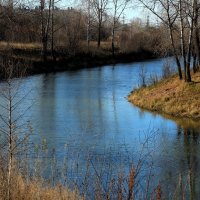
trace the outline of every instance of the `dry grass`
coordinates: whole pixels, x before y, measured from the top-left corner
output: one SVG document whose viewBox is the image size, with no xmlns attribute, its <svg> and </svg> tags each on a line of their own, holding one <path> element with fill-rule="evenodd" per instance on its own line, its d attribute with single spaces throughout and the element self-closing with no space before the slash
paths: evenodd
<svg viewBox="0 0 200 200">
<path fill-rule="evenodd" d="M 35 50 L 42 49 L 42 44 L 38 43 L 27 43 L 13 42 L 9 42 L 1 41 L 0 44 L 0 50 L 5 50 L 10 48 L 24 50 Z M 101 50 L 110 51 L 111 49 L 111 42 L 109 41 L 102 41 L 101 44 L 100 48 Z M 90 49 L 95 50 L 93 49 L 98 49 L 97 45 L 97 41 L 90 41 Z M 85 50 L 86 46 L 87 48 L 87 42 L 85 41 L 81 41 L 82 48 L 83 46 Z"/>
<path fill-rule="evenodd" d="M 100 49 L 101 48 L 107 50 L 107 49 L 111 49 L 111 41 L 101 41 Z M 95 48 L 99 48 L 97 46 L 97 41 L 90 41 L 90 47 L 91 49 Z M 87 41 L 83 40 L 81 41 L 81 45 L 85 46 L 86 48 L 87 46 Z"/>
<path fill-rule="evenodd" d="M 3 56 L 8 55 L 8 53 L 10 50 L 20 50 L 22 52 L 20 53 L 14 53 L 11 51 L 9 54 L 12 58 L 22 59 L 26 60 L 35 61 L 41 61 L 42 59 L 41 55 L 38 55 L 38 53 L 33 53 L 42 50 L 42 45 L 38 43 L 25 43 L 9 42 L 1 41 L 0 44 L 0 54 Z M 32 53 L 29 55 L 28 51 Z"/>
<path fill-rule="evenodd" d="M 5 49 L 10 47 L 18 49 L 22 49 L 23 51 L 23 49 L 28 50 L 40 49 L 42 48 L 42 44 L 36 42 L 34 43 L 25 43 L 15 42 L 11 42 L 1 41 L 0 44 L 0 49 Z M 101 41 L 101 45 L 100 48 L 104 50 L 111 50 L 111 41 Z M 98 48 L 97 45 L 97 41 L 90 41 L 90 47 L 93 51 L 93 48 Z M 85 48 L 87 47 L 87 41 L 81 41 L 81 45 Z"/>
<path fill-rule="evenodd" d="M 110 54 L 111 55 L 112 48 L 111 46 L 111 42 L 109 41 L 101 41 L 101 44 L 99 48 L 97 46 L 97 41 L 90 41 L 89 48 L 89 52 L 93 55 L 106 55 Z M 80 46 L 81 51 L 86 53 L 88 52 L 87 41 L 81 41 Z"/>
<path fill-rule="evenodd" d="M 0 44 L 0 49 L 1 55 L 7 55 L 7 51 L 12 50 L 20 50 L 25 53 L 23 54 L 25 55 L 21 55 L 18 53 L 14 56 L 13 54 L 12 57 L 17 58 L 21 58 L 25 59 L 27 58 L 30 60 L 36 61 L 40 61 L 42 60 L 41 56 L 37 54 L 35 55 L 34 56 L 34 51 L 42 51 L 42 44 L 40 43 L 27 43 L 9 42 L 1 41 Z M 102 41 L 101 44 L 100 48 L 97 47 L 97 41 L 90 41 L 90 43 L 89 50 L 91 54 L 95 56 L 96 55 L 103 56 L 111 54 L 111 42 L 109 41 Z M 87 41 L 81 41 L 80 43 L 79 50 L 78 48 L 79 53 L 87 53 Z M 61 46 L 63 45 L 59 46 L 56 46 L 56 48 L 65 49 L 66 51 L 66 46 Z M 31 57 L 30 55 L 26 55 L 27 52 L 32 52 Z"/>
<path fill-rule="evenodd" d="M 0 42 L 0 50 L 5 50 L 10 48 L 17 49 L 26 50 L 30 50 L 41 49 L 42 48 L 41 44 L 37 43 L 25 43 L 9 42 L 2 42 L 4 41 Z"/>
<path fill-rule="evenodd" d="M 62 185 L 58 185 L 53 187 L 48 185 L 44 182 L 40 180 L 36 180 L 27 182 L 23 179 L 21 175 L 13 175 L 11 189 L 11 195 L 10 199 L 13 200 L 64 200 L 62 199 L 71 200 L 79 200 L 84 199 L 79 196 L 79 195 L 77 191 L 69 191 L 67 187 L 63 187 Z M 1 171 L 0 178 L 0 200 L 6 200 L 7 198 L 7 180 L 3 173 Z"/>
<path fill-rule="evenodd" d="M 128 100 L 137 106 L 151 111 L 155 111 L 159 113 L 162 113 L 170 115 L 174 117 L 178 117 L 196 119 L 200 119 L 200 72 L 192 75 L 193 81 L 192 83 L 188 83 L 179 80 L 177 76 L 172 77 L 161 81 L 154 85 L 147 87 L 142 88 L 132 91 L 130 95 L 128 96 Z"/>
</svg>

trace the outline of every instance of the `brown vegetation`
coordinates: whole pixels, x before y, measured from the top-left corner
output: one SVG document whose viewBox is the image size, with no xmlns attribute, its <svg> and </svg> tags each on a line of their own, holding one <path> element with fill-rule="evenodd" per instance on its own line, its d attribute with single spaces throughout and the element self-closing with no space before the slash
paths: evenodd
<svg viewBox="0 0 200 200">
<path fill-rule="evenodd" d="M 153 111 L 160 113 L 168 114 L 175 117 L 181 117 L 186 118 L 199 119 L 200 117 L 200 73 L 197 73 L 193 74 L 193 82 L 187 83 L 178 80 L 178 76 L 176 75 L 172 77 L 162 80 L 154 85 L 149 86 L 140 88 L 131 92 L 127 99 L 135 105 L 148 110 Z"/>
<path fill-rule="evenodd" d="M 77 191 L 71 191 L 66 187 L 65 187 L 60 184 L 56 186 L 52 186 L 47 184 L 44 180 L 38 180 L 26 181 L 23 177 L 23 176 L 18 173 L 16 173 L 12 178 L 12 185 L 10 186 L 11 192 L 10 198 L 8 199 L 19 200 L 34 200 L 38 199 L 47 200 L 62 200 L 60 199 L 73 200 L 82 199 L 79 195 Z M 0 174 L 0 200 L 4 200 L 7 199 L 7 178 L 5 177 L 5 173 L 1 169 Z"/>
<path fill-rule="evenodd" d="M 126 5 L 131 2 L 124 0 L 113 0 L 112 2 L 115 7 L 115 13 L 108 8 L 107 0 L 103 1 L 98 1 L 85 0 L 82 4 L 82 9 L 70 7 L 66 9 L 59 8 L 57 2 L 50 0 L 44 4 L 44 1 L 40 1 L 34 6 L 24 2 L 18 3 L 9 10 L 13 12 L 8 12 L 8 6 L 5 4 L 0 5 L 0 23 L 1 27 L 0 34 L 0 47 L 1 55 L 6 55 L 9 53 L 10 57 L 21 58 L 33 61 L 55 61 L 66 60 L 69 58 L 78 58 L 80 54 L 98 56 L 103 54 L 106 58 L 110 56 L 117 58 L 119 54 L 143 53 L 147 51 L 152 55 L 155 53 L 160 57 L 161 49 L 168 53 L 170 49 L 164 50 L 166 45 L 166 32 L 163 26 L 146 25 L 146 19 L 142 20 L 134 19 L 129 23 L 121 20 L 126 10 Z M 133 56 L 132 60 L 136 60 Z M 104 4 L 100 5 L 101 2 Z"/>
</svg>

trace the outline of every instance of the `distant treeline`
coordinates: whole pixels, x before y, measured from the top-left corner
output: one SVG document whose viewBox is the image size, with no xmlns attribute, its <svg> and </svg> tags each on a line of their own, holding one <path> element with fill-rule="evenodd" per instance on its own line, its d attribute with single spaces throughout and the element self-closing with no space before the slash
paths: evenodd
<svg viewBox="0 0 200 200">
<path fill-rule="evenodd" d="M 172 55 L 175 57 L 180 80 L 184 78 L 187 83 L 191 81 L 190 69 L 192 65 L 194 73 L 199 70 L 200 56 L 199 13 L 200 9 L 200 2 L 197 0 L 175 0 L 177 1 L 161 0 L 154 1 L 148 0 L 136 0 L 132 1 L 126 0 L 78 0 L 71 6 L 64 9 L 58 1 L 52 0 L 41 0 L 31 3 L 25 1 L 15 2 L 12 0 L 5 0 L 0 6 L 0 40 L 5 41 L 19 43 L 31 43 L 34 50 L 39 50 L 42 54 L 42 58 L 45 62 L 50 59 L 54 60 L 58 60 L 62 57 L 73 57 L 78 54 L 101 55 L 110 55 L 114 58 L 119 54 L 129 54 L 149 52 L 158 56 Z M 137 5 L 141 6 L 156 17 L 157 22 L 152 23 L 148 16 L 141 16 L 142 19 L 136 18 L 129 22 L 125 19 L 128 8 L 132 8 L 134 13 L 137 9 Z M 183 57 L 183 67 L 181 60 Z"/>
<path fill-rule="evenodd" d="M 149 24 L 148 20 L 143 21 L 139 18 L 133 20 L 129 23 L 126 23 L 123 19 L 123 15 L 126 10 L 126 3 L 120 6 L 116 5 L 116 9 L 121 9 L 120 13 L 115 12 L 115 15 L 112 15 L 107 7 L 107 1 L 103 0 L 103 5 L 95 4 L 94 1 L 84 1 L 83 9 L 69 7 L 65 9 L 58 8 L 53 0 L 46 2 L 41 0 L 34 6 L 20 3 L 13 5 L 12 3 L 8 4 L 2 4 L 0 8 L 0 41 L 5 41 L 19 43 L 32 43 L 32 49 L 34 49 L 34 43 L 35 45 L 35 51 L 38 47 L 41 51 L 45 61 L 50 56 L 55 59 L 60 56 L 64 56 L 68 55 L 73 56 L 82 53 L 89 53 L 94 55 L 99 54 L 111 54 L 114 56 L 119 53 L 127 53 L 150 52 L 159 55 L 165 55 L 171 52 L 170 41 L 169 43 L 165 25 L 161 24 Z"/>
</svg>

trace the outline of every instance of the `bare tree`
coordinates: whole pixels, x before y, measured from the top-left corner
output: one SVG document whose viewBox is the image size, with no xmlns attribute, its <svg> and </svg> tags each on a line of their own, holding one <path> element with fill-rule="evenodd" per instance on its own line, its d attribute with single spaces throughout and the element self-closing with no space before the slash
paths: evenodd
<svg viewBox="0 0 200 200">
<path fill-rule="evenodd" d="M 91 17 L 92 15 L 91 10 L 92 12 L 92 0 L 84 0 L 83 3 L 86 3 L 86 8 L 87 6 L 86 11 L 86 16 L 87 14 L 86 19 L 87 17 L 86 21 L 87 19 L 86 26 L 87 30 L 86 32 L 87 48 L 87 52 L 89 52 L 89 49 L 91 37 L 91 33 L 92 17 Z"/>
<path fill-rule="evenodd" d="M 48 3 L 51 3 L 51 6 L 48 8 L 51 9 L 51 53 L 53 60 L 56 60 L 55 49 L 55 36 L 56 32 L 64 26 L 63 24 L 58 26 L 55 21 L 56 17 L 56 4 L 60 2 L 62 0 L 56 0 L 58 1 L 52 0 L 50 0 L 52 1 Z"/>
<path fill-rule="evenodd" d="M 0 120 L 1 128 L 0 126 L 1 140 L 0 145 L 1 149 L 2 155 L 1 155 L 7 165 L 6 164 L 7 170 L 7 199 L 11 199 L 11 188 L 15 162 L 16 156 L 22 151 L 22 147 L 28 139 L 29 134 L 24 126 L 25 125 L 22 119 L 29 107 L 22 109 L 21 104 L 25 99 L 29 93 L 25 94 L 21 91 L 20 93 L 20 80 L 14 80 L 14 77 L 19 77 L 24 76 L 26 70 L 18 66 L 18 64 L 10 60 L 5 59 L 1 64 L 1 71 L 2 77 L 4 81 L 1 83 L 0 102 L 0 110 L 1 108 Z"/>
<path fill-rule="evenodd" d="M 90 43 L 92 36 L 92 27 L 94 22 L 93 9 L 93 1 L 91 0 L 81 0 L 81 9 L 83 12 L 85 24 L 86 32 L 87 49 L 87 52 L 89 52 L 90 48 Z"/>
<path fill-rule="evenodd" d="M 180 29 L 181 47 L 181 51 L 183 59 L 184 69 L 184 77 L 185 81 L 190 82 L 191 82 L 191 78 L 190 69 L 192 52 L 193 42 L 194 31 L 195 13 L 195 2 L 196 0 L 189 1 L 179 0 L 177 4 L 178 4 L 180 23 Z"/>
<path fill-rule="evenodd" d="M 185 33 L 185 25 L 184 21 L 185 17 L 184 13 L 185 13 L 183 9 L 183 4 L 182 0 L 179 0 L 179 5 L 178 3 L 179 10 L 176 11 L 179 11 L 180 23 L 180 33 L 181 47 L 181 51 L 183 59 L 184 67 L 184 78 L 186 81 L 186 72 L 185 74 L 186 70 L 187 61 L 186 56 L 186 48 Z"/>
<path fill-rule="evenodd" d="M 43 58 L 45 62 L 47 59 L 47 51 L 49 38 L 50 26 L 51 10 L 52 4 L 52 0 L 49 0 L 48 5 L 48 9 L 45 9 L 46 4 L 45 1 L 46 0 L 40 0 L 40 10 L 41 26 L 41 36 L 43 48 Z"/>
<path fill-rule="evenodd" d="M 106 12 L 108 5 L 108 0 L 94 0 L 92 1 L 92 5 L 94 12 L 94 13 L 97 19 L 98 25 L 97 30 L 98 28 L 97 46 L 100 47 L 101 41 L 101 37 L 102 25 L 104 21 L 104 16 Z"/>
<path fill-rule="evenodd" d="M 54 43 L 54 16 L 55 4 L 55 0 L 52 0 L 52 5 L 51 20 L 51 51 L 52 57 L 55 61 Z"/>
<path fill-rule="evenodd" d="M 186 79 L 184 79 L 188 82 L 191 82 L 190 65 L 191 63 L 192 50 L 192 46 L 194 29 L 194 23 L 195 11 L 195 7 L 194 5 L 196 0 L 192 0 L 191 9 L 191 13 L 189 15 L 190 18 L 188 19 L 189 29 L 188 47 L 187 54 L 186 73 L 185 71 L 186 75 Z"/>
<path fill-rule="evenodd" d="M 73 9 L 69 9 L 65 16 L 65 28 L 67 40 L 67 46 L 68 54 L 74 56 L 79 48 L 80 46 L 80 41 L 82 33 L 83 27 L 84 22 L 83 24 L 82 12 Z"/>
<path fill-rule="evenodd" d="M 178 71 L 179 75 L 179 78 L 182 79 L 181 63 L 180 62 L 178 49 L 177 49 L 174 36 L 174 26 L 178 16 L 177 10 L 173 8 L 173 4 L 171 0 L 157 0 L 159 1 L 154 0 L 152 1 L 138 0 L 144 7 L 150 11 L 157 17 L 168 27 L 171 44 L 173 49 L 173 53 L 175 57 Z"/>
<path fill-rule="evenodd" d="M 111 1 L 112 5 L 113 14 L 112 17 L 113 15 L 112 28 L 112 54 L 114 58 L 115 52 L 115 34 L 116 30 L 119 26 L 119 20 L 120 18 L 123 14 L 126 8 L 129 1 L 130 0 L 113 0 Z"/>
<path fill-rule="evenodd" d="M 194 58 L 194 62 L 193 66 L 194 70 L 195 73 L 198 69 L 199 68 L 198 65 L 200 65 L 200 38 L 199 27 L 200 29 L 199 24 L 199 17 L 200 17 L 199 13 L 200 9 L 200 5 L 199 1 L 195 0 L 194 5 L 194 48 L 195 56 L 193 56 Z M 197 60 L 197 64 L 196 62 Z"/>
</svg>

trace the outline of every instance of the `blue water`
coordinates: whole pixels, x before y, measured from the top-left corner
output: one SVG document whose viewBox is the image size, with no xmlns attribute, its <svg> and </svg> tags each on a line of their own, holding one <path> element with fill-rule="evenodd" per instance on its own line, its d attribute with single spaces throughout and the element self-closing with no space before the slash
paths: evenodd
<svg viewBox="0 0 200 200">
<path fill-rule="evenodd" d="M 70 72 L 61 72 L 53 74 L 44 74 L 31 76 L 22 80 L 22 88 L 26 91 L 31 91 L 29 95 L 28 101 L 33 103 L 26 117 L 30 121 L 33 128 L 33 134 L 31 137 L 31 141 L 36 144 L 45 139 L 50 149 L 55 149 L 58 160 L 62 160 L 68 155 L 71 163 L 74 159 L 79 159 L 79 170 L 85 169 L 85 165 L 88 154 L 91 156 L 92 164 L 97 164 L 97 169 L 109 163 L 115 167 L 114 171 L 118 169 L 122 165 L 128 168 L 130 163 L 137 164 L 140 160 L 144 161 L 143 165 L 145 169 L 141 174 L 149 173 L 151 164 L 155 175 L 153 183 L 157 184 L 159 181 L 169 187 L 173 188 L 177 185 L 179 175 L 182 174 L 186 177 L 189 169 L 193 169 L 196 179 L 194 180 L 196 187 L 196 192 L 198 195 L 199 177 L 198 167 L 200 160 L 200 156 L 199 152 L 200 148 L 198 136 L 196 134 L 199 130 L 190 128 L 194 131 L 185 130 L 173 120 L 166 119 L 162 116 L 143 111 L 133 105 L 127 101 L 127 96 L 131 90 L 140 86 L 140 80 L 138 76 L 143 65 L 147 79 L 151 75 L 162 76 L 162 67 L 164 63 L 169 62 L 173 67 L 174 63 L 172 58 L 167 58 L 127 64 L 118 64 L 114 66 L 109 66 L 99 67 Z M 24 107 L 29 103 L 25 103 L 21 106 Z"/>
</svg>

